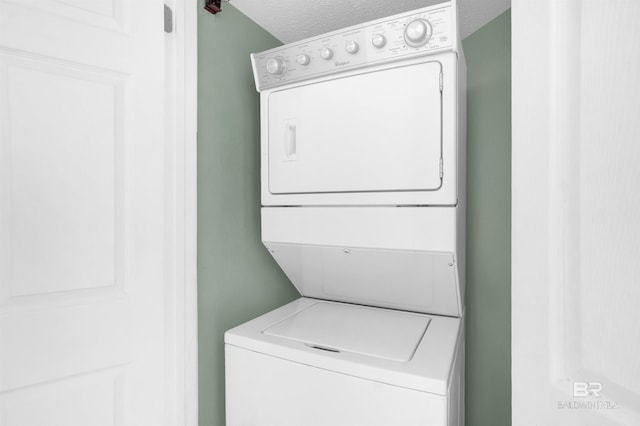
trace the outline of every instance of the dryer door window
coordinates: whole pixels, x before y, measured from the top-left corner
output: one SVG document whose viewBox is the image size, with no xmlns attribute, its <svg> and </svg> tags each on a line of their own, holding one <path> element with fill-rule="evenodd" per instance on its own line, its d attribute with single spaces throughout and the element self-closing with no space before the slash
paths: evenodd
<svg viewBox="0 0 640 426">
<path fill-rule="evenodd" d="M 384 191 L 434 191 L 442 186 L 440 167 L 442 155 L 442 100 L 440 86 L 442 67 L 439 62 L 428 62 L 300 86 L 270 93 L 268 100 L 268 161 L 269 191 L 274 194 L 357 192 Z"/>
</svg>

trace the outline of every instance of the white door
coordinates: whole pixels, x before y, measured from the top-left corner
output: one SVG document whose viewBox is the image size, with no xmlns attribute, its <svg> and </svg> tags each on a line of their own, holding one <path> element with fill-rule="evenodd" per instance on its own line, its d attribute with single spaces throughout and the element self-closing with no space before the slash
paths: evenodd
<svg viewBox="0 0 640 426">
<path fill-rule="evenodd" d="M 347 77 L 275 91 L 268 94 L 268 109 L 269 191 L 274 194 L 386 191 L 432 191 L 441 187 L 440 162 L 442 158 L 442 98 L 440 86 L 442 65 L 434 61 Z"/>
<path fill-rule="evenodd" d="M 158 0 L 4 0 L 0 2 L 0 422 L 1 426 L 160 425 L 164 423 L 165 397 L 165 280 L 163 259 L 165 250 L 164 185 L 164 54 L 163 3 Z"/>
<path fill-rule="evenodd" d="M 640 425 L 640 54 L 640 3 L 636 1 L 514 0 L 512 13 L 513 59 L 512 359 L 513 425 Z"/>
</svg>

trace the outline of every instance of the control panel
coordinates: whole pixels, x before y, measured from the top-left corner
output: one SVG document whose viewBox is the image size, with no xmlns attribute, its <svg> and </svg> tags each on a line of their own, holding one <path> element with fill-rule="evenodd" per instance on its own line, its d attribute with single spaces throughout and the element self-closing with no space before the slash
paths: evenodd
<svg viewBox="0 0 640 426">
<path fill-rule="evenodd" d="M 455 18 L 450 2 L 347 28 L 304 40 L 267 51 L 251 55 L 256 84 L 259 91 L 264 89 L 352 69 L 456 48 L 456 38 L 457 30 L 454 26 Z"/>
</svg>

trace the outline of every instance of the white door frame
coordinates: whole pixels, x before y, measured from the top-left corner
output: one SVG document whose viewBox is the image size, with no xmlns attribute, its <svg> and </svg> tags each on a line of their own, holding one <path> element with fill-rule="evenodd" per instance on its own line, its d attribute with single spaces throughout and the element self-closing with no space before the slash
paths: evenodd
<svg viewBox="0 0 640 426">
<path fill-rule="evenodd" d="M 618 170 L 634 170 L 639 150 L 630 149 L 638 135 L 637 121 L 628 118 L 636 109 L 640 86 L 636 76 L 640 61 L 626 61 L 629 52 L 636 52 L 638 43 L 632 32 L 640 10 L 635 2 L 619 2 L 568 0 L 514 0 L 512 7 L 512 358 L 512 421 L 514 425 L 584 425 L 639 424 L 640 412 L 636 391 L 617 382 L 624 373 L 633 381 L 638 370 L 627 367 L 636 364 L 637 357 L 629 347 L 621 359 L 630 363 L 616 365 L 623 374 L 599 367 L 612 364 L 611 353 L 625 352 L 599 335 L 620 336 L 637 329 L 637 316 L 629 315 L 619 299 L 637 300 L 636 283 L 618 273 L 622 268 L 615 266 L 595 285 L 590 275 L 596 269 L 589 260 L 597 256 L 603 258 L 602 265 L 611 264 L 607 254 L 632 268 L 637 252 L 626 249 L 626 240 L 619 238 L 613 243 L 600 235 L 617 227 L 632 238 L 640 232 L 636 222 L 614 214 L 637 204 L 637 172 L 624 174 Z M 608 209 L 591 210 L 591 193 L 612 195 L 616 200 L 602 199 L 600 208 L 607 204 Z M 595 176 L 598 166 L 609 180 L 601 180 L 604 191 L 585 178 L 589 172 Z M 605 147 L 597 168 L 594 147 Z M 601 226 L 605 231 L 595 237 L 588 231 Z M 612 69 L 611 78 L 598 78 L 608 71 L 601 63 Z M 597 34 L 590 31 L 595 21 L 602 25 Z M 609 327 L 604 334 L 592 323 Z M 608 136 L 620 150 L 610 149 Z M 609 300 L 607 292 L 619 296 Z"/>
<path fill-rule="evenodd" d="M 173 33 L 167 36 L 167 100 L 167 117 L 174 117 L 165 123 L 167 134 L 167 158 L 168 192 L 174 196 L 167 204 L 167 215 L 173 251 L 166 254 L 171 261 L 167 267 L 167 292 L 173 292 L 174 306 L 166 307 L 169 313 L 167 331 L 167 350 L 176 352 L 167 354 L 167 402 L 166 425 L 187 426 L 198 426 L 198 383 L 197 274 L 197 28 L 198 0 L 164 0 L 173 11 Z"/>
</svg>

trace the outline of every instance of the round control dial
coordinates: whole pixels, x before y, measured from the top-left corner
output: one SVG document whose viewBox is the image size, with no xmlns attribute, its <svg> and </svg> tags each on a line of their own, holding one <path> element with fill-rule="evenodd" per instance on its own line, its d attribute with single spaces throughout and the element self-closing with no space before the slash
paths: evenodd
<svg viewBox="0 0 640 426">
<path fill-rule="evenodd" d="M 333 54 L 333 50 L 327 47 L 323 47 L 320 51 L 320 55 L 322 59 L 328 60 L 332 58 Z"/>
<path fill-rule="evenodd" d="M 298 64 L 305 66 L 309 64 L 310 62 L 310 56 L 306 54 L 299 54 L 296 59 Z"/>
<path fill-rule="evenodd" d="M 279 57 L 270 58 L 266 63 L 265 67 L 268 73 L 275 76 L 283 76 L 286 72 L 286 62 L 284 58 L 277 56 Z"/>
<path fill-rule="evenodd" d="M 372 42 L 373 46 L 379 49 L 385 46 L 386 44 L 386 38 L 384 35 L 380 34 L 374 34 L 372 37 Z"/>
<path fill-rule="evenodd" d="M 431 24 L 427 21 L 423 19 L 417 19 L 410 22 L 405 28 L 404 37 L 406 44 L 412 47 L 420 47 L 425 45 L 429 40 L 432 34 L 432 28 Z"/>
<path fill-rule="evenodd" d="M 348 41 L 347 41 L 345 45 L 345 49 L 348 53 L 353 54 L 357 53 L 359 49 L 359 46 L 357 42 L 352 40 Z"/>
</svg>

